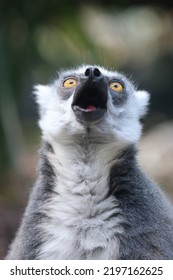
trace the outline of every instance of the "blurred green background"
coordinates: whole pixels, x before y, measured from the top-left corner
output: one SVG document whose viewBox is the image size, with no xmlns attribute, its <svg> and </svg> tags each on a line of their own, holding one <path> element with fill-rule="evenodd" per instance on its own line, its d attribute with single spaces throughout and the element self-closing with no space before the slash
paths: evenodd
<svg viewBox="0 0 173 280">
<path fill-rule="evenodd" d="M 40 132 L 37 125 L 37 109 L 32 97 L 32 89 L 34 84 L 50 82 L 58 69 L 72 67 L 82 63 L 100 64 L 106 67 L 117 69 L 125 73 L 134 80 L 140 89 L 148 90 L 151 94 L 150 110 L 145 125 L 143 137 L 139 145 L 139 160 L 144 169 L 161 185 L 171 199 L 173 198 L 173 69 L 173 6 L 164 1 L 165 6 L 159 1 L 96 1 L 38 0 L 33 1 L 25 0 L 0 0 L 0 7 L 0 143 L 0 259 L 4 257 L 9 243 L 13 237 L 18 226 L 27 201 L 28 195 L 35 179 L 40 139 Z"/>
</svg>

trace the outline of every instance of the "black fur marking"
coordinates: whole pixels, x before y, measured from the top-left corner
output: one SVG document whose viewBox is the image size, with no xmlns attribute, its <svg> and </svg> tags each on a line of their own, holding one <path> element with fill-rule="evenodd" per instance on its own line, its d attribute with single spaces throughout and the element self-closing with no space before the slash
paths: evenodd
<svg viewBox="0 0 173 280">
<path fill-rule="evenodd" d="M 47 155 L 41 152 L 41 158 L 40 169 L 42 181 L 43 190 L 45 193 L 49 193 L 54 190 L 55 181 L 56 177 L 54 169 L 47 157 Z"/>
<path fill-rule="evenodd" d="M 125 150 L 121 151 L 113 160 L 113 161 L 117 162 L 112 168 L 110 172 L 110 179 L 108 196 L 109 196 L 113 194 L 114 195 L 116 191 L 116 199 L 117 197 L 117 192 L 122 192 L 122 195 L 125 191 L 126 192 L 129 190 L 122 188 L 124 189 L 120 188 L 121 185 L 125 183 L 128 183 L 129 179 L 128 173 L 131 172 L 132 172 L 132 170 L 136 164 L 136 160 L 135 157 L 136 153 L 136 149 L 134 145 L 130 146 Z"/>
<path fill-rule="evenodd" d="M 49 152 L 54 154 L 54 152 L 53 148 L 51 144 L 47 142 L 45 142 L 44 145 L 45 145 L 45 149 Z"/>
</svg>

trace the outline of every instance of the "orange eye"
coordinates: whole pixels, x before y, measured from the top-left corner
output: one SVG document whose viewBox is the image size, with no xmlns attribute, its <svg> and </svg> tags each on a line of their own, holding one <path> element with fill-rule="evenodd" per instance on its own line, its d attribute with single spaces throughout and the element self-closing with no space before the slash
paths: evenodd
<svg viewBox="0 0 173 280">
<path fill-rule="evenodd" d="M 69 78 L 65 80 L 63 84 L 64 87 L 67 88 L 71 88 L 77 85 L 77 80 L 73 78 Z"/>
<path fill-rule="evenodd" d="M 122 92 L 124 89 L 123 85 L 121 83 L 114 81 L 116 82 L 111 82 L 109 86 L 111 89 L 117 92 Z"/>
</svg>

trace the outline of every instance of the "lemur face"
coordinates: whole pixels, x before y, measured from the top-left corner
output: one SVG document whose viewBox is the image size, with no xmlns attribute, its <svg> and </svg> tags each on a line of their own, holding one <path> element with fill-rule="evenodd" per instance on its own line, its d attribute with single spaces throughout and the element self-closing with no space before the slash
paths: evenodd
<svg viewBox="0 0 173 280">
<path fill-rule="evenodd" d="M 144 91 L 137 91 L 132 83 L 123 75 L 118 72 L 109 71 L 102 67 L 87 65 L 81 67 L 60 73 L 59 77 L 52 85 L 44 86 L 37 86 L 35 92 L 40 109 L 40 119 L 39 124 L 42 130 L 43 136 L 46 139 L 51 137 L 57 140 L 63 138 L 66 140 L 72 136 L 82 134 L 89 128 L 91 132 L 95 133 L 101 137 L 133 143 L 139 139 L 141 131 L 141 126 L 139 120 L 145 113 L 149 97 L 148 93 Z"/>
</svg>

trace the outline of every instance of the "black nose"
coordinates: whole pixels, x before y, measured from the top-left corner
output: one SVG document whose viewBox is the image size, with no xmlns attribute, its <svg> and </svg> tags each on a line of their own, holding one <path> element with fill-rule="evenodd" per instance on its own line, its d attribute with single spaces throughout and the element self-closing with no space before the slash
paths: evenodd
<svg viewBox="0 0 173 280">
<path fill-rule="evenodd" d="M 85 76 L 89 78 L 95 80 L 93 79 L 97 79 L 103 76 L 102 75 L 102 74 L 99 69 L 95 67 L 96 68 L 92 67 L 88 67 L 90 68 L 87 68 L 85 72 Z"/>
</svg>

